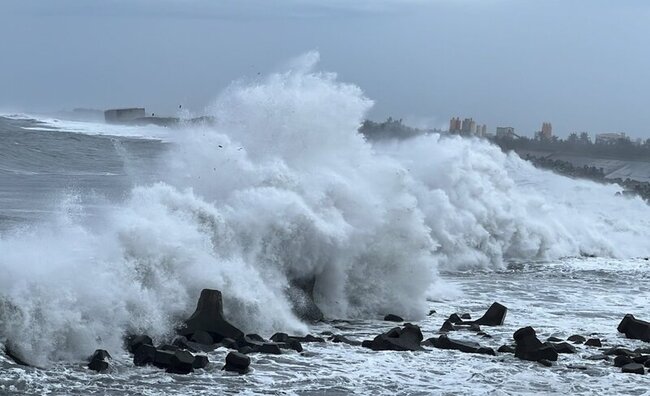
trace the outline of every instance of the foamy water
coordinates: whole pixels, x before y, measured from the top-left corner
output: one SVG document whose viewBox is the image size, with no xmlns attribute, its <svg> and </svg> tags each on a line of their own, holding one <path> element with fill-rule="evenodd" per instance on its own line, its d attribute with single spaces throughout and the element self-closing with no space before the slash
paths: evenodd
<svg viewBox="0 0 650 396">
<path fill-rule="evenodd" d="M 59 363 L 44 370 L 20 367 L 5 360 L 1 361 L 0 389 L 20 391 L 29 394 L 51 392 L 58 394 L 190 394 L 371 394 L 618 394 L 647 395 L 650 377 L 622 373 L 609 362 L 584 360 L 585 357 L 600 353 L 599 348 L 577 346 L 578 354 L 561 354 L 556 365 L 550 368 L 517 359 L 511 354 L 492 356 L 466 354 L 455 351 L 432 349 L 420 352 L 374 351 L 344 344 L 325 343 L 302 344 L 306 351 L 301 354 L 290 352 L 280 355 L 252 354 L 252 371 L 243 377 L 220 371 L 227 352 L 224 348 L 210 353 L 211 365 L 188 376 L 172 375 L 152 367 L 134 367 L 128 354 L 123 351 L 113 352 L 114 366 L 109 374 L 97 374 L 76 363 Z M 542 341 L 551 335 L 563 338 L 577 334 L 602 338 L 604 348 L 620 344 L 631 348 L 647 346 L 644 342 L 625 339 L 615 328 L 625 312 L 633 312 L 639 316 L 650 317 L 647 302 L 650 296 L 643 286 L 650 276 L 647 260 L 623 261 L 591 258 L 511 266 L 508 270 L 493 272 L 472 272 L 442 275 L 446 281 L 462 290 L 462 296 L 427 303 L 438 312 L 418 322 L 426 338 L 435 336 L 444 319 L 454 312 L 469 312 L 475 317 L 481 314 L 494 299 L 508 306 L 509 310 L 504 326 L 483 328 L 494 338 L 486 339 L 467 331 L 452 332 L 449 337 L 474 341 L 495 348 L 505 343 L 511 344 L 514 330 L 527 325 L 534 325 Z M 374 319 L 330 322 L 311 327 L 310 332 L 330 331 L 357 340 L 368 339 L 396 324 Z"/>
</svg>

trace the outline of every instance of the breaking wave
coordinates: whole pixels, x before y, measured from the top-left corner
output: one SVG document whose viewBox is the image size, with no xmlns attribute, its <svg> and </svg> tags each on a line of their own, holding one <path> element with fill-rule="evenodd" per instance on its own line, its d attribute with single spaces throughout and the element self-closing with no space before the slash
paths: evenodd
<svg viewBox="0 0 650 396">
<path fill-rule="evenodd" d="M 572 180 L 541 171 L 483 141 L 427 135 L 409 140 L 369 144 L 356 130 L 373 104 L 357 86 L 338 82 L 335 74 L 314 71 L 319 54 L 310 52 L 282 71 L 256 83 L 235 83 L 221 94 L 210 109 L 217 125 L 188 126 L 173 137 L 161 183 L 136 187 L 120 205 L 105 208 L 100 220 L 86 221 L 83 208 L 73 198 L 63 203 L 57 219 L 0 237 L 1 294 L 0 336 L 29 362 L 41 365 L 53 360 L 72 360 L 87 356 L 97 347 L 120 349 L 124 333 L 145 332 L 160 339 L 172 335 L 174 327 L 193 310 L 201 288 L 222 289 L 227 317 L 242 329 L 267 334 L 277 330 L 303 333 L 308 328 L 298 317 L 302 297 L 313 299 L 327 317 L 365 317 L 394 312 L 415 320 L 425 313 L 427 295 L 445 293 L 437 274 L 442 271 L 501 268 L 506 260 L 539 260 L 586 254 L 622 257 L 648 255 L 644 238 L 650 229 L 648 207 L 639 199 L 614 198 L 617 187 Z"/>
</svg>

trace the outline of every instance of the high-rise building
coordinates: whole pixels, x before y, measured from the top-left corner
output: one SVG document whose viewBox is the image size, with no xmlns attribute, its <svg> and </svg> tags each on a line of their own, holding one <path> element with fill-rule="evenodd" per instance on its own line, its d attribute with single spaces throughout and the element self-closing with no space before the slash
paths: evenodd
<svg viewBox="0 0 650 396">
<path fill-rule="evenodd" d="M 451 118 L 450 121 L 449 132 L 452 133 L 460 133 L 461 129 L 461 121 L 459 117 L 455 117 L 457 118 Z"/>
<path fill-rule="evenodd" d="M 464 135 L 471 135 L 475 134 L 476 130 L 476 125 L 475 121 L 471 118 L 467 118 L 462 121 L 461 132 Z"/>
<path fill-rule="evenodd" d="M 466 118 L 461 121 L 460 117 L 455 117 L 450 119 L 449 126 L 449 132 L 452 133 L 461 134 L 466 136 L 470 136 L 474 135 L 479 136 L 485 136 L 487 132 L 487 127 L 485 124 L 479 125 L 471 118 Z"/>
</svg>

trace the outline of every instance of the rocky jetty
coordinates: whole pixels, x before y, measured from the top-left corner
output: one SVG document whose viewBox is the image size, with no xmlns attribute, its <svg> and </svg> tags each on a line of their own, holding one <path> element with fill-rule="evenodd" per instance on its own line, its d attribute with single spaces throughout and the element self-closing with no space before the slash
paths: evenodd
<svg viewBox="0 0 650 396">
<path fill-rule="evenodd" d="M 279 355 L 292 352 L 303 353 L 303 344 L 314 343 L 342 343 L 355 347 L 361 346 L 376 351 L 426 351 L 425 347 L 491 356 L 495 356 L 499 353 L 512 353 L 519 359 L 536 362 L 544 366 L 552 366 L 560 354 L 573 354 L 603 345 L 599 338 L 588 338 L 575 333 L 565 341 L 556 334 L 549 336 L 546 342 L 540 341 L 534 328 L 529 326 L 521 328 L 513 334 L 514 345 L 501 345 L 497 350 L 473 341 L 451 338 L 446 333 L 450 331 L 469 330 L 476 333 L 470 337 L 493 338 L 481 330 L 481 326 L 498 326 L 504 324 L 507 308 L 499 303 L 494 302 L 479 319 L 471 320 L 471 315 L 453 313 L 444 321 L 440 335 L 424 340 L 420 326 L 409 323 L 391 329 L 369 340 L 361 342 L 349 339 L 346 335 L 324 331 L 320 334 L 329 336 L 327 341 L 321 337 L 309 334 L 300 336 L 279 332 L 266 339 L 257 333 L 245 334 L 224 317 L 222 296 L 220 290 L 204 289 L 200 294 L 195 311 L 178 330 L 178 335 L 170 343 L 155 345 L 153 339 L 145 334 L 136 334 L 125 337 L 125 349 L 132 353 L 134 366 L 154 366 L 173 374 L 188 374 L 197 369 L 206 368 L 209 364 L 208 356 L 201 352 L 209 352 L 219 348 L 229 349 L 222 370 L 243 374 L 249 372 L 251 361 L 249 354 L 256 353 Z M 614 346 L 583 359 L 594 361 L 599 360 L 610 361 L 624 373 L 644 374 L 650 365 L 650 348 L 638 348 L 633 350 L 619 346 Z M 619 325 L 617 329 L 631 339 L 649 340 L 650 324 L 627 314 Z M 89 359 L 87 368 L 97 372 L 110 371 L 111 357 L 107 350 L 97 349 Z M 402 322 L 403 318 L 389 313 L 383 320 Z M 571 363 L 572 368 L 586 367 Z M 343 321 L 332 321 L 333 325 Z"/>
</svg>

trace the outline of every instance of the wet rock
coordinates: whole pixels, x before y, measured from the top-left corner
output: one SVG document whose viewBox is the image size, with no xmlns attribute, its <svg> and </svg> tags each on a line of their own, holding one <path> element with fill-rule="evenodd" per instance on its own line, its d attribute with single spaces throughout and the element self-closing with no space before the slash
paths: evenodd
<svg viewBox="0 0 650 396">
<path fill-rule="evenodd" d="M 450 339 L 445 335 L 441 335 L 437 338 L 431 338 L 425 341 L 422 345 L 430 345 L 436 348 L 441 349 L 445 349 L 456 350 L 467 353 L 474 353 L 481 354 L 496 355 L 495 351 L 491 348 L 483 347 L 479 344 L 474 342 L 463 341 Z"/>
<path fill-rule="evenodd" d="M 99 372 L 102 372 L 108 370 L 110 365 L 109 361 L 111 358 L 110 354 L 105 350 L 97 349 L 90 358 L 88 366 L 89 369 Z"/>
<path fill-rule="evenodd" d="M 226 356 L 225 363 L 222 369 L 227 371 L 236 372 L 240 374 L 244 374 L 249 371 L 250 361 L 250 357 L 244 354 L 237 352 L 231 352 Z"/>
<path fill-rule="evenodd" d="M 428 314 L 428 316 L 431 316 L 437 313 L 436 312 L 435 310 L 430 310 Z"/>
<path fill-rule="evenodd" d="M 481 329 L 479 325 L 475 323 L 471 323 L 473 324 L 470 324 L 469 329 L 470 331 L 481 332 Z"/>
<path fill-rule="evenodd" d="M 558 355 L 552 346 L 543 344 L 536 336 L 536 332 L 532 327 L 528 326 L 529 327 L 522 328 L 516 331 L 513 335 L 513 337 L 516 343 L 515 352 L 515 356 L 523 360 L 538 361 L 544 359 L 552 361 L 557 361 Z"/>
<path fill-rule="evenodd" d="M 627 356 L 616 356 L 615 360 L 614 358 L 614 363 L 615 367 L 622 367 L 630 363 L 634 363 L 633 359 Z"/>
<path fill-rule="evenodd" d="M 282 354 L 281 349 L 279 343 L 273 342 L 265 342 L 262 337 L 262 341 L 260 341 L 260 337 L 253 337 L 245 336 L 238 344 L 240 347 L 247 346 L 251 348 L 253 353 L 254 352 L 273 354 Z M 281 344 L 288 345 L 289 341 Z"/>
<path fill-rule="evenodd" d="M 244 336 L 243 332 L 225 320 L 223 313 L 223 305 L 221 291 L 210 289 L 202 289 L 200 297 L 195 312 L 185 322 L 185 326 L 179 331 L 180 335 L 190 338 L 197 332 L 202 331 L 208 333 L 214 342 L 219 342 L 225 338 L 231 338 L 235 340 L 241 340 Z"/>
<path fill-rule="evenodd" d="M 447 320 L 448 321 L 453 324 L 455 324 L 462 323 L 463 321 L 458 314 L 454 313 L 452 314 L 451 314 Z"/>
<path fill-rule="evenodd" d="M 156 352 L 156 348 L 151 345 L 147 344 L 143 344 L 135 351 L 133 359 L 133 363 L 137 366 L 142 366 L 153 363 Z"/>
<path fill-rule="evenodd" d="M 288 342 L 293 340 L 304 343 L 319 342 L 325 342 L 325 339 L 321 337 L 316 337 L 308 333 L 306 336 L 290 336 L 285 333 L 275 333 L 270 339 L 271 341 L 278 342 Z"/>
<path fill-rule="evenodd" d="M 647 360 L 644 364 L 645 367 L 650 368 L 650 360 Z"/>
<path fill-rule="evenodd" d="M 640 354 L 650 354 L 650 348 L 636 348 L 634 351 L 635 353 Z"/>
<path fill-rule="evenodd" d="M 476 334 L 482 337 L 483 338 L 489 339 L 490 338 L 494 338 L 491 335 L 482 331 L 480 331 Z"/>
<path fill-rule="evenodd" d="M 291 338 L 288 334 L 284 333 L 274 333 L 270 338 L 271 341 L 278 342 L 286 342 Z"/>
<path fill-rule="evenodd" d="M 266 340 L 264 338 L 257 334 L 247 334 L 245 337 L 250 340 L 253 340 L 261 342 L 266 342 Z"/>
<path fill-rule="evenodd" d="M 553 365 L 552 361 L 551 361 L 547 359 L 542 359 L 538 360 L 538 363 L 542 364 L 543 366 L 550 367 Z"/>
<path fill-rule="evenodd" d="M 174 352 L 172 357 L 170 366 L 166 368 L 166 371 L 170 373 L 181 374 L 188 374 L 194 371 L 194 366 L 195 356 L 188 351 L 184 351 L 180 350 Z"/>
<path fill-rule="evenodd" d="M 137 366 L 142 366 L 150 364 L 167 371 L 167 372 L 179 374 L 187 374 L 193 372 L 194 368 L 201 368 L 206 366 L 208 362 L 206 355 L 194 355 L 187 350 L 173 349 L 174 348 L 164 349 L 157 349 L 150 345 L 145 344 L 138 348 L 134 354 L 134 364 Z"/>
<path fill-rule="evenodd" d="M 238 352 L 244 354 L 248 354 L 254 352 L 253 348 L 252 348 L 249 346 L 243 346 L 238 349 Z"/>
<path fill-rule="evenodd" d="M 618 331 L 625 334 L 627 338 L 634 339 L 642 340 L 650 343 L 650 323 L 642 320 L 637 319 L 631 314 L 626 314 L 618 326 Z"/>
<path fill-rule="evenodd" d="M 562 342 L 563 340 L 557 337 L 552 336 L 547 339 L 548 342 Z"/>
<path fill-rule="evenodd" d="M 498 302 L 494 302 L 488 309 L 484 315 L 480 318 L 472 322 L 479 325 L 492 326 L 498 326 L 504 323 L 507 312 L 507 308 Z"/>
<path fill-rule="evenodd" d="M 183 349 L 188 350 L 192 352 L 208 352 L 212 351 L 220 346 L 220 344 L 216 344 L 208 345 L 198 343 L 187 340 L 187 338 L 183 336 L 176 336 L 172 342 L 173 347 L 174 345 L 178 349 Z"/>
<path fill-rule="evenodd" d="M 313 343 L 315 342 L 320 343 L 324 343 L 325 339 L 321 337 L 317 337 L 310 334 L 305 335 L 307 336 L 301 337 L 295 336 L 291 337 L 291 338 L 304 343 Z"/>
<path fill-rule="evenodd" d="M 404 319 L 401 317 L 397 315 L 391 314 L 389 314 L 384 317 L 384 321 L 399 322 L 404 322 Z"/>
<path fill-rule="evenodd" d="M 190 338 L 190 341 L 201 344 L 206 345 L 211 345 L 215 342 L 214 341 L 212 337 L 208 332 L 201 330 L 200 330 L 193 333 Z"/>
<path fill-rule="evenodd" d="M 361 342 L 361 346 L 365 348 L 372 349 L 373 341 L 374 340 L 364 340 Z"/>
<path fill-rule="evenodd" d="M 153 360 L 151 363 L 158 368 L 165 369 L 171 366 L 174 356 L 175 352 L 173 351 L 169 351 L 156 349 Z"/>
<path fill-rule="evenodd" d="M 126 338 L 126 342 L 127 350 L 131 353 L 135 353 L 138 348 L 143 345 L 149 345 L 153 346 L 153 340 L 147 335 L 133 335 Z"/>
<path fill-rule="evenodd" d="M 630 363 L 623 366 L 622 367 L 622 372 L 625 373 L 641 374 L 645 374 L 645 369 L 643 365 L 636 363 Z"/>
<path fill-rule="evenodd" d="M 578 334 L 574 335 L 573 335 L 567 338 L 567 340 L 576 344 L 581 344 L 585 342 L 586 340 L 586 338 L 580 335 L 576 335 Z"/>
<path fill-rule="evenodd" d="M 256 348 L 253 348 L 255 352 L 270 354 L 278 354 L 276 355 L 282 354 L 280 347 L 277 343 L 269 342 L 265 342 L 260 346 Z"/>
<path fill-rule="evenodd" d="M 332 335 L 334 336 L 330 337 L 330 341 L 334 343 L 344 343 L 350 345 L 357 346 L 361 345 L 361 342 L 356 341 L 348 339 L 347 337 L 340 335 Z"/>
<path fill-rule="evenodd" d="M 452 323 L 448 320 L 445 320 L 445 321 L 439 331 L 440 332 L 444 332 L 455 331 L 456 329 Z"/>
<path fill-rule="evenodd" d="M 640 356 L 634 357 L 633 360 L 636 364 L 637 363 L 643 364 L 650 359 L 650 356 L 648 355 L 642 355 Z"/>
<path fill-rule="evenodd" d="M 614 347 L 604 351 L 603 354 L 610 356 L 612 355 L 621 356 L 625 356 L 634 357 L 638 355 L 637 353 L 628 349 L 620 347 Z"/>
<path fill-rule="evenodd" d="M 515 353 L 515 349 L 513 346 L 507 345 L 501 345 L 497 350 L 497 352 L 504 353 Z"/>
<path fill-rule="evenodd" d="M 596 354 L 598 355 L 594 355 L 590 356 L 584 358 L 587 360 L 594 360 L 592 361 L 599 360 L 603 360 L 607 361 L 610 359 L 609 356 L 602 354 Z"/>
<path fill-rule="evenodd" d="M 207 355 L 198 354 L 194 356 L 194 361 L 193 359 L 192 367 L 195 369 L 201 369 L 205 368 L 208 364 L 209 360 Z"/>
<path fill-rule="evenodd" d="M 601 340 L 597 338 L 591 338 L 587 340 L 586 340 L 584 344 L 586 346 L 601 347 L 602 345 Z"/>
<path fill-rule="evenodd" d="M 294 350 L 299 353 L 303 351 L 303 349 L 302 345 L 299 341 L 295 340 L 291 340 L 288 342 L 283 344 L 288 345 L 288 349 L 290 349 Z"/>
<path fill-rule="evenodd" d="M 563 343 L 548 343 L 549 346 L 550 344 L 557 353 L 562 353 L 566 354 L 571 353 L 576 353 L 576 348 L 572 345 L 566 342 L 561 342 Z"/>
<path fill-rule="evenodd" d="M 171 352 L 177 351 L 183 349 L 175 345 L 165 344 L 159 346 L 155 349 L 167 351 L 173 351 Z"/>
<path fill-rule="evenodd" d="M 379 335 L 369 342 L 364 341 L 362 345 L 376 351 L 386 350 L 405 351 L 418 351 L 423 349 L 420 345 L 423 338 L 420 328 L 418 326 L 407 323 L 402 328 L 398 327 L 392 329 L 385 333 Z"/>
<path fill-rule="evenodd" d="M 231 338 L 225 338 L 221 340 L 220 345 L 228 349 L 238 349 L 239 345 L 239 343 Z M 243 345 L 246 345 L 245 342 L 242 342 Z"/>
<path fill-rule="evenodd" d="M 471 315 L 468 313 L 462 313 L 464 314 L 460 315 L 460 318 L 464 320 L 471 320 Z"/>
</svg>

